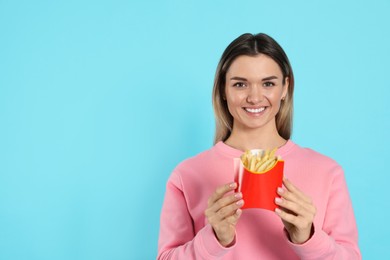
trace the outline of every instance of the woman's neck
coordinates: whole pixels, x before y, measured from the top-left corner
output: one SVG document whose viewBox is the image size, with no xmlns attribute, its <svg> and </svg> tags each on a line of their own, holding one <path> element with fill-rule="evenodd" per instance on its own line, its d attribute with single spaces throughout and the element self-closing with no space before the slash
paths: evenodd
<svg viewBox="0 0 390 260">
<path fill-rule="evenodd" d="M 252 149 L 271 149 L 280 147 L 284 145 L 287 141 L 279 135 L 278 131 L 272 131 L 271 133 L 267 133 L 263 131 L 256 130 L 248 131 L 234 131 L 234 128 L 229 138 L 224 143 L 234 148 L 239 150 L 244 151 Z"/>
</svg>

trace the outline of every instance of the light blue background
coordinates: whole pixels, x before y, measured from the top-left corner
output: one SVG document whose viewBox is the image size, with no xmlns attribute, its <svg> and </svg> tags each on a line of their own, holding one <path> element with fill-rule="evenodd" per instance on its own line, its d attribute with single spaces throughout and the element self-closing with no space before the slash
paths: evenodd
<svg viewBox="0 0 390 260">
<path fill-rule="evenodd" d="M 182 160 L 210 147 L 213 139 L 214 125 L 211 103 L 211 90 L 216 66 L 220 56 L 229 42 L 244 32 L 264 32 L 270 34 L 283 46 L 291 61 L 296 75 L 294 141 L 303 146 L 308 146 L 336 159 L 344 168 L 354 206 L 360 234 L 360 246 L 365 259 L 378 259 L 387 254 L 390 229 L 388 223 L 388 197 L 389 171 L 384 167 L 388 161 L 389 105 L 390 1 L 244 1 L 68 1 L 0 1 L 0 259 L 154 259 L 156 255 L 160 212 L 165 190 L 165 183 L 173 168 Z"/>
</svg>

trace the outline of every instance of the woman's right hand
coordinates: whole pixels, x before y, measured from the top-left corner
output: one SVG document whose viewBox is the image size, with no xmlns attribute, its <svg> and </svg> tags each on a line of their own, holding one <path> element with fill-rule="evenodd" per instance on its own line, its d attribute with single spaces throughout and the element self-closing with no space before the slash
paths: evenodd
<svg viewBox="0 0 390 260">
<path fill-rule="evenodd" d="M 233 243 L 235 236 L 235 227 L 240 217 L 242 212 L 241 208 L 244 204 L 241 193 L 234 193 L 227 195 L 227 193 L 231 192 L 237 187 L 237 183 L 229 183 L 231 184 L 226 184 L 217 188 L 213 195 L 208 199 L 208 207 L 205 211 L 205 215 L 208 221 L 212 226 L 216 236 L 221 245 L 226 247 Z"/>
</svg>

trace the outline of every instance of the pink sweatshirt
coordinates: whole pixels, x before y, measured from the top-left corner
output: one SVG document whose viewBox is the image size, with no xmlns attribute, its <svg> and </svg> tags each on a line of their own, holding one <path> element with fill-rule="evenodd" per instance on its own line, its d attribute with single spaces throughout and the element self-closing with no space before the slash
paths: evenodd
<svg viewBox="0 0 390 260">
<path fill-rule="evenodd" d="M 260 209 L 244 209 L 239 221 L 236 226 L 236 237 L 235 242 L 232 246 L 227 248 L 220 245 L 213 232 L 211 225 L 207 223 L 204 213 L 208 199 L 218 186 L 234 181 L 233 158 L 237 158 L 243 153 L 220 142 L 210 149 L 192 158 L 186 160 L 177 166 L 168 180 L 164 204 L 162 208 L 158 249 L 158 259 L 235 259 L 257 259 L 361 259 L 358 243 L 358 234 L 353 211 L 342 168 L 333 160 L 310 149 L 300 147 L 289 140 L 284 146 L 280 148 L 277 152 L 285 161 L 284 175 L 292 181 L 298 188 L 311 197 L 317 210 L 314 222 L 314 234 L 306 243 L 299 245 L 291 243 L 284 231 L 284 227 L 280 218 L 272 211 Z"/>
</svg>

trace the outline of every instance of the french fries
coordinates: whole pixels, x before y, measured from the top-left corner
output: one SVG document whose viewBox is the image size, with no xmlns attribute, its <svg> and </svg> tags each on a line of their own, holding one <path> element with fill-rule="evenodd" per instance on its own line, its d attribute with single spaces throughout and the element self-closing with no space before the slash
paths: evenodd
<svg viewBox="0 0 390 260">
<path fill-rule="evenodd" d="M 265 172 L 271 169 L 277 162 L 280 158 L 274 155 L 277 149 L 276 148 L 272 150 L 250 150 L 246 151 L 241 157 L 241 160 L 245 168 L 252 172 L 261 173 L 261 172 Z"/>
</svg>

